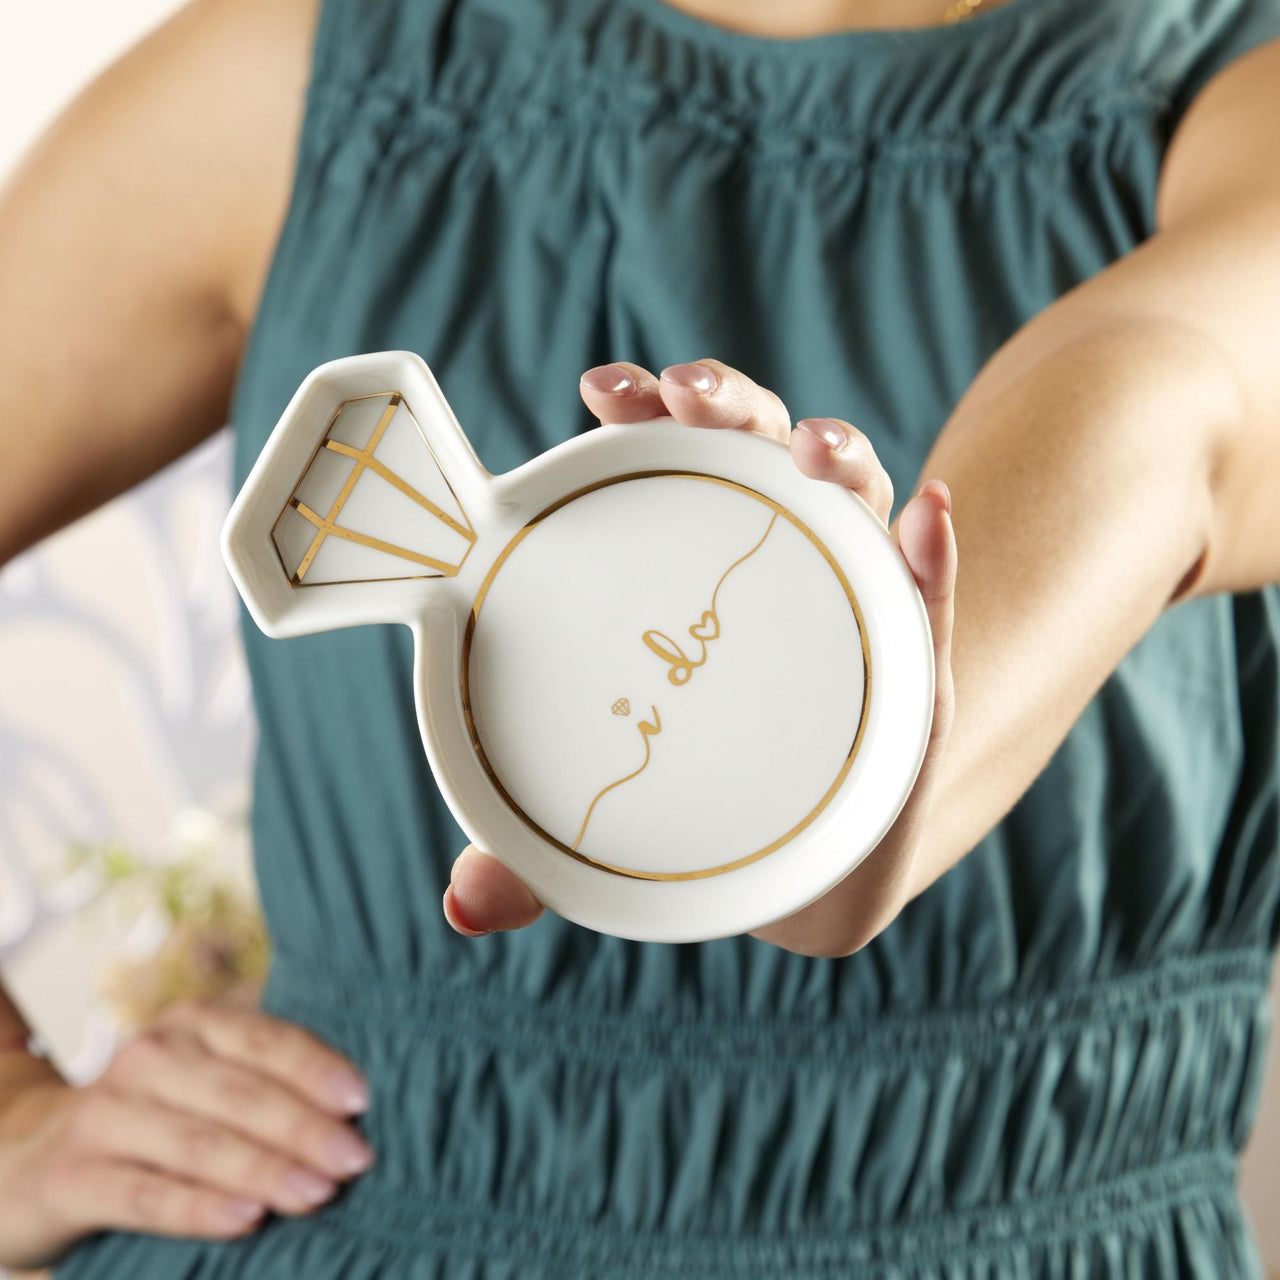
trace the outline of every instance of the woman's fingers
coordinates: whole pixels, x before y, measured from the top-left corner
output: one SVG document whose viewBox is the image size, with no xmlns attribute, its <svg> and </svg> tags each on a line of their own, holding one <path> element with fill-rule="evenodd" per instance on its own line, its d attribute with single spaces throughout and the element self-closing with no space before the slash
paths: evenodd
<svg viewBox="0 0 1280 1280">
<path fill-rule="evenodd" d="M 876 850 L 830 892 L 793 915 L 751 932 L 753 936 L 800 954 L 824 956 L 848 956 L 882 931 L 912 896 L 910 888 L 920 829 L 927 813 L 953 715 L 953 687 L 950 658 L 957 559 L 956 544 L 950 516 L 950 495 L 943 481 L 931 480 L 906 504 L 897 524 L 899 547 L 920 589 L 931 627 L 935 661 L 935 707 L 928 748 L 913 789 L 897 819 Z"/>
<path fill-rule="evenodd" d="M 899 546 L 914 576 L 926 606 L 933 639 L 936 677 L 935 709 L 931 743 L 936 745 L 945 739 L 950 727 L 953 709 L 953 691 L 950 659 L 957 561 L 956 543 L 950 514 L 951 502 L 949 491 L 941 480 L 934 479 L 925 483 L 904 509 L 898 521 Z"/>
<path fill-rule="evenodd" d="M 518 876 L 495 858 L 468 844 L 455 861 L 451 873 L 451 881 L 443 896 L 443 909 L 447 920 L 456 931 L 470 937 L 476 937 L 489 932 L 522 928 L 536 921 L 546 909 Z"/>
<path fill-rule="evenodd" d="M 218 1001 L 189 1000 L 174 1006 L 161 1017 L 159 1024 L 189 1032 L 215 1055 L 265 1074 L 309 1098 L 315 1104 L 338 1115 L 350 1115 L 365 1111 L 369 1102 L 368 1088 L 361 1074 L 344 1057 L 296 1025 L 259 1012 Z"/>
<path fill-rule="evenodd" d="M 785 443 L 791 431 L 791 421 L 786 407 L 777 395 L 719 360 L 704 358 L 697 361 L 669 366 L 660 373 L 659 388 L 668 413 L 689 426 L 749 430 Z"/>
<path fill-rule="evenodd" d="M 356 1098 L 335 1088 L 335 1074 L 359 1075 L 341 1056 L 293 1025 L 217 1001 L 195 1001 L 175 1008 L 121 1046 L 98 1080 L 78 1090 L 63 1084 L 34 1087 L 3 1113 L 0 1190 L 11 1246 L 33 1265 L 43 1265 L 88 1230 L 123 1229 L 183 1237 L 230 1239 L 254 1231 L 269 1212 L 305 1215 L 333 1197 L 339 1184 L 370 1167 L 373 1153 L 361 1135 L 343 1118 Z"/>
<path fill-rule="evenodd" d="M 264 1204 L 282 1214 L 308 1213 L 337 1193 L 337 1182 L 230 1128 L 155 1101 L 115 1095 L 105 1090 L 87 1091 L 78 1108 L 74 1124 L 83 1131 L 84 1144 L 112 1158 L 146 1165 L 206 1189 Z"/>
<path fill-rule="evenodd" d="M 195 1037 L 178 1028 L 157 1026 L 128 1042 L 115 1057 L 102 1078 L 109 1088 L 125 1095 L 153 1099 L 172 1108 L 226 1127 L 329 1178 L 346 1179 L 364 1171 L 372 1164 L 372 1150 L 356 1130 L 267 1075 L 209 1053 Z"/>
<path fill-rule="evenodd" d="M 580 377 L 580 392 L 586 405 L 602 422 L 617 423 L 642 421 L 667 414 L 655 375 L 637 365 L 623 361 L 590 368 Z"/>
<path fill-rule="evenodd" d="M 708 358 L 666 367 L 659 378 L 634 363 L 617 362 L 587 370 L 579 382 L 584 401 L 602 422 L 630 422 L 668 415 L 689 426 L 750 430 L 785 443 L 791 428 L 788 412 L 779 397 L 721 361 Z"/>
<path fill-rule="evenodd" d="M 801 473 L 813 478 L 831 481 L 856 492 L 872 508 L 883 523 L 887 524 L 893 501 L 893 486 L 888 474 L 880 463 L 868 438 L 849 423 L 834 418 L 811 418 L 799 421 L 788 439 L 793 458 Z"/>
<path fill-rule="evenodd" d="M 50 1200 L 58 1217 L 73 1231 L 116 1229 L 179 1237 L 229 1239 L 247 1234 L 259 1225 L 268 1206 L 247 1196 L 229 1196 L 132 1163 L 110 1159 L 92 1159 L 56 1166 L 51 1173 Z"/>
</svg>

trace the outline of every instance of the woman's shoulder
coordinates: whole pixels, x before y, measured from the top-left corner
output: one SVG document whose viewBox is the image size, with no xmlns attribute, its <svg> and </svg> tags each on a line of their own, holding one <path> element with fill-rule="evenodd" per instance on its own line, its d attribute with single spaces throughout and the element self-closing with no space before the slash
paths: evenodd
<svg viewBox="0 0 1280 1280">
<path fill-rule="evenodd" d="M 1106 10 L 1117 33 L 1118 65 L 1120 73 L 1146 85 L 1150 93 L 1158 98 L 1170 124 L 1175 125 L 1208 82 L 1239 58 L 1271 40 L 1280 39 L 1280 0 L 1137 0 L 1093 0 Z"/>
</svg>

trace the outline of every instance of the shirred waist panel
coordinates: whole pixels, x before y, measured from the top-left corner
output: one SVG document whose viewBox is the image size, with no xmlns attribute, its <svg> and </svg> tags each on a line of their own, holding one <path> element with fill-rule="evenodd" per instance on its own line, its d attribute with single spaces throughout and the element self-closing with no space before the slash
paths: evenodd
<svg viewBox="0 0 1280 1280">
<path fill-rule="evenodd" d="M 680 1019 L 527 1001 L 507 992 L 328 966 L 322 960 L 277 954 L 263 1002 L 268 1010 L 308 1026 L 363 1065 L 374 1097 L 364 1123 L 378 1163 L 315 1221 L 330 1229 L 399 1244 L 563 1261 L 566 1274 L 598 1274 L 603 1260 L 637 1253 L 649 1275 L 692 1275 L 698 1270 L 787 1275 L 853 1267 L 924 1268 L 975 1250 L 978 1254 L 1112 1231 L 1191 1205 L 1229 1219 L 1247 1240 L 1234 1196 L 1236 1158 L 1254 1114 L 1266 1041 L 1269 955 L 1259 950 L 1213 952 L 1050 992 L 864 1021 Z"/>
</svg>

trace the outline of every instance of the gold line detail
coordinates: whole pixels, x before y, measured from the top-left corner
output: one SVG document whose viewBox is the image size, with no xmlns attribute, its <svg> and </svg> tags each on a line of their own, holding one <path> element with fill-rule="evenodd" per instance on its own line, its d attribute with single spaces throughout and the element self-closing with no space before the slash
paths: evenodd
<svg viewBox="0 0 1280 1280">
<path fill-rule="evenodd" d="M 703 612 L 698 622 L 687 628 L 687 633 L 701 645 L 700 657 L 691 661 L 677 643 L 660 631 L 649 629 L 641 637 L 644 644 L 661 659 L 669 663 L 668 680 L 677 686 L 688 682 L 694 669 L 706 663 L 709 642 L 719 637 L 721 633 L 716 604 L 719 590 L 731 572 L 757 552 L 769 536 L 778 518 L 778 512 L 774 511 L 764 532 L 749 550 L 731 563 L 721 575 L 713 590 L 710 608 Z M 637 776 L 647 767 L 650 757 L 649 734 L 660 732 L 660 722 L 655 726 L 642 721 L 638 727 L 645 739 L 645 759 L 640 768 L 608 785 L 591 802 L 572 848 L 577 851 L 595 806 L 604 794 Z M 663 641 L 671 648 L 664 650 L 657 640 Z M 658 719 L 657 709 L 653 707 L 654 717 Z"/>
<path fill-rule="evenodd" d="M 719 590 L 733 569 L 756 553 L 772 531 L 779 514 L 775 510 L 765 531 L 750 550 L 733 562 L 722 574 L 713 591 L 710 608 L 703 612 L 698 622 L 687 628 L 687 634 L 700 643 L 700 654 L 696 660 L 689 659 L 678 643 L 662 632 L 651 628 L 642 634 L 642 641 L 654 654 L 670 665 L 667 674 L 669 682 L 678 686 L 688 682 L 694 670 L 706 662 L 709 642 L 720 636 L 720 624 L 715 605 Z M 658 641 L 665 642 L 666 649 Z"/>
<path fill-rule="evenodd" d="M 473 746 L 484 772 L 509 807 L 534 833 L 560 851 L 585 864 L 623 877 L 660 881 L 679 881 L 707 878 L 736 870 L 777 851 L 810 825 L 825 810 L 852 768 L 865 734 L 872 691 L 873 673 L 866 625 L 856 597 L 841 567 L 815 533 L 798 517 L 776 501 L 742 483 L 704 473 L 679 469 L 659 469 L 626 473 L 594 482 L 567 494 L 535 515 L 514 535 L 490 567 L 476 594 L 465 631 L 460 669 L 460 683 L 464 715 Z M 598 489 L 626 481 L 663 477 L 682 477 L 729 487 L 764 503 L 796 527 L 821 554 L 842 587 L 855 618 L 864 660 L 864 688 L 858 723 L 849 751 L 835 778 L 814 808 L 788 831 L 761 849 L 725 864 L 690 872 L 645 872 L 604 862 L 572 848 L 537 824 L 518 804 L 498 777 L 486 755 L 475 724 L 469 688 L 469 661 L 476 625 L 485 598 L 499 570 L 521 541 L 542 521 L 562 507 Z"/>
<path fill-rule="evenodd" d="M 600 790 L 590 803 L 572 848 L 576 851 L 584 835 L 595 807 L 601 798 L 609 791 L 636 777 L 646 769 L 650 761 L 651 755 L 650 737 L 661 733 L 661 722 L 656 707 L 651 706 L 653 722 L 641 720 L 637 726 L 644 740 L 645 753 L 644 760 L 638 768 L 609 784 Z"/>
<path fill-rule="evenodd" d="M 458 521 L 374 457 L 364 458 L 364 465 L 460 535 L 474 537 L 474 530 Z M 326 448 L 343 456 L 358 460 L 363 457 L 362 452 L 340 441 L 330 439 L 325 442 Z"/>
<path fill-rule="evenodd" d="M 327 535 L 334 530 L 334 524 L 354 488 L 368 461 L 402 401 L 398 394 L 391 394 L 388 404 L 363 451 L 357 456 L 357 460 L 298 567 L 294 575 L 294 584 L 301 583 Z M 332 422 L 326 432 L 332 429 Z"/>
<path fill-rule="evenodd" d="M 478 538 L 462 504 L 422 427 L 399 391 L 385 391 L 347 398 L 337 407 L 326 426 L 324 434 L 296 482 L 287 508 L 295 509 L 318 530 L 293 575 L 288 573 L 273 533 L 272 543 L 282 567 L 292 586 L 311 586 L 303 580 L 326 538 L 330 535 L 437 571 L 433 574 L 413 575 L 377 581 L 408 580 L 415 577 L 454 576 L 461 571 Z M 380 476 L 452 530 L 468 540 L 467 550 L 455 565 L 335 524 L 363 471 L 367 469 Z M 463 524 L 385 466 L 373 454 L 402 404 L 463 517 Z M 327 515 L 321 516 L 296 498 L 296 491 L 322 451 L 326 448 L 355 462 Z M 330 434 L 348 405 L 368 399 L 387 399 L 387 406 L 362 450 L 332 438 Z M 319 585 L 348 585 L 358 579 Z"/>
<path fill-rule="evenodd" d="M 436 570 L 445 576 L 452 576 L 457 572 L 456 567 L 442 561 L 342 527 L 334 527 L 331 531 L 333 536 L 402 558 Z"/>
</svg>

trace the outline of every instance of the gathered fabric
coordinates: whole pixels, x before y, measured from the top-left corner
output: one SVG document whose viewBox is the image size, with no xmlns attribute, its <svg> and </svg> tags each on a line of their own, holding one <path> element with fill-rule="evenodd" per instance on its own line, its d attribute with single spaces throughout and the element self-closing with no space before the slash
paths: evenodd
<svg viewBox="0 0 1280 1280">
<path fill-rule="evenodd" d="M 799 957 L 747 936 L 678 946 L 600 936 L 547 913 L 532 928 L 471 941 L 448 928 L 439 901 L 464 838 L 428 770 L 415 719 L 409 631 L 380 625 L 280 641 L 243 627 L 260 725 L 253 812 L 256 866 L 276 952 L 263 1006 L 317 1032 L 365 1070 L 374 1100 L 362 1122 L 378 1162 L 320 1212 L 220 1244 L 108 1231 L 84 1243 L 58 1268 L 58 1280 L 500 1280 L 808 1280 L 1113 1280 L 1257 1277 L 1261 1270 L 1234 1182 L 1257 1104 L 1268 1032 L 1267 987 L 1280 922 L 1280 591 L 1191 599 L 1165 612 L 1093 698 L 1036 782 L 994 831 L 865 948 L 845 959 Z M 1229 61 L 1280 32 L 1280 0 L 1014 0 L 953 27 L 773 40 L 717 27 L 658 0 L 325 0 L 289 206 L 235 394 L 236 482 L 242 481 L 299 381 L 325 359 L 403 348 L 423 355 L 488 470 L 511 469 L 594 424 L 577 391 L 582 370 L 617 359 L 649 367 L 715 356 L 778 393 L 792 415 L 847 418 L 869 434 L 903 501 L 950 411 L 991 353 L 1036 313 L 1155 233 L 1156 183 L 1173 131 L 1201 87 Z"/>
</svg>

